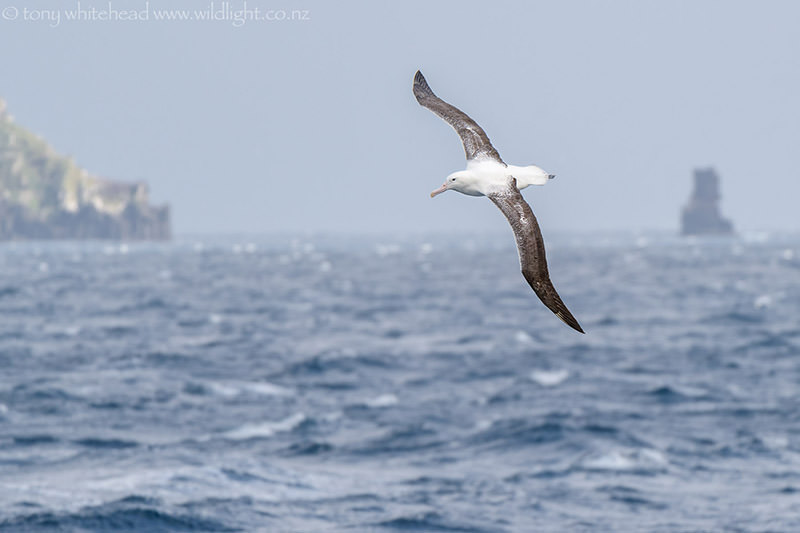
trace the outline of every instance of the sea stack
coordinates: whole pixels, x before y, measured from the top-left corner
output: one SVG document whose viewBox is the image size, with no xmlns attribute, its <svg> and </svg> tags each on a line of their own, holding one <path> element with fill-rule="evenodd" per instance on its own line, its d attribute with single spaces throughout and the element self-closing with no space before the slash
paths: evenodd
<svg viewBox="0 0 800 533">
<path fill-rule="evenodd" d="M 683 209 L 681 235 L 732 235 L 734 232 L 732 224 L 729 220 L 722 217 L 719 208 L 720 195 L 719 190 L 719 178 L 715 170 L 710 168 L 694 169 L 694 189 L 688 203 Z"/>
</svg>

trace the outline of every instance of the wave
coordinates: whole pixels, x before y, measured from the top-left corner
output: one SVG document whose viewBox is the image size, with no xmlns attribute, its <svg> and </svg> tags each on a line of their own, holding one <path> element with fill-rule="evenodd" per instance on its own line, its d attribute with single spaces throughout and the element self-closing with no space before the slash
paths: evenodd
<svg viewBox="0 0 800 533">
<path fill-rule="evenodd" d="M 320 455 L 332 452 L 335 447 L 331 444 L 326 442 L 308 441 L 306 442 L 299 442 L 291 444 L 285 451 L 286 455 L 309 456 Z"/>
<path fill-rule="evenodd" d="M 389 359 L 380 357 L 363 355 L 333 355 L 327 356 L 317 355 L 308 359 L 295 363 L 290 364 L 283 373 L 295 377 L 306 375 L 316 375 L 336 371 L 347 373 L 355 372 L 369 368 L 390 368 L 393 366 Z"/>
<path fill-rule="evenodd" d="M 60 442 L 59 438 L 55 436 L 46 434 L 42 434 L 40 435 L 27 435 L 13 436 L 12 439 L 14 444 L 20 446 L 33 446 L 45 444 L 52 444 Z"/>
<path fill-rule="evenodd" d="M 654 501 L 646 497 L 643 492 L 634 488 L 623 485 L 605 485 L 598 488 L 597 492 L 603 493 L 608 495 L 610 500 L 628 505 L 635 508 L 642 507 L 654 510 L 663 510 L 668 508 L 668 504 Z"/>
<path fill-rule="evenodd" d="M 566 434 L 569 430 L 562 424 L 555 422 L 533 422 L 527 419 L 511 418 L 493 422 L 489 427 L 472 436 L 468 441 L 474 445 L 487 445 L 493 447 L 506 447 L 513 448 L 520 445 L 541 444 L 555 442 L 564 439 Z"/>
<path fill-rule="evenodd" d="M 499 528 L 488 528 L 471 524 L 461 523 L 445 517 L 438 513 L 434 512 L 427 512 L 422 513 L 403 515 L 375 524 L 376 527 L 407 531 L 433 532 L 468 533 L 490 533 L 506 530 Z"/>
<path fill-rule="evenodd" d="M 565 369 L 558 370 L 541 370 L 533 371 L 530 376 L 533 381 L 544 387 L 551 387 L 556 386 L 564 382 L 570 375 L 569 371 Z"/>
<path fill-rule="evenodd" d="M 713 315 L 703 319 L 700 323 L 709 324 L 753 324 L 757 324 L 765 322 L 765 314 L 756 311 L 752 312 L 734 311 Z"/>
<path fill-rule="evenodd" d="M 365 445 L 357 444 L 352 447 L 350 451 L 355 455 L 399 454 L 439 448 L 448 442 L 439 436 L 438 432 L 422 424 L 411 424 L 404 427 L 389 431 L 382 436 L 368 441 Z"/>
<path fill-rule="evenodd" d="M 92 448 L 117 449 L 132 448 L 139 446 L 139 443 L 135 441 L 112 438 L 87 437 L 87 438 L 80 439 L 73 441 L 76 444 L 87 447 Z"/>
<path fill-rule="evenodd" d="M 373 408 L 381 408 L 388 407 L 396 405 L 399 401 L 396 395 L 392 394 L 382 394 L 378 396 L 365 401 L 364 404 L 365 406 Z"/>
<path fill-rule="evenodd" d="M 8 297 L 17 295 L 20 291 L 20 289 L 16 287 L 8 286 L 4 287 L 0 287 L 0 298 Z"/>
<path fill-rule="evenodd" d="M 305 414 L 301 413 L 297 413 L 282 420 L 250 424 L 246 424 L 237 428 L 228 431 L 222 434 L 225 438 L 233 440 L 245 440 L 257 438 L 268 438 L 280 432 L 292 431 L 307 420 Z"/>
<path fill-rule="evenodd" d="M 17 517 L 0 521 L 0 529 L 11 531 L 53 530 L 58 531 L 122 531 L 177 532 L 197 531 L 210 532 L 225 532 L 240 531 L 240 529 L 227 526 L 220 522 L 203 517 L 187 514 L 171 513 L 138 504 L 134 506 L 122 509 L 115 509 L 116 505 L 88 508 L 76 513 L 63 513 L 41 512 Z"/>
<path fill-rule="evenodd" d="M 712 398 L 708 392 L 704 390 L 687 387 L 680 387 L 672 385 L 661 385 L 650 390 L 647 394 L 659 402 L 667 404 L 687 402 L 694 402 L 704 400 L 711 400 Z"/>
<path fill-rule="evenodd" d="M 663 473 L 667 471 L 668 463 L 664 455 L 656 450 L 645 448 L 635 449 L 616 449 L 601 453 L 589 454 L 580 459 L 572 468 L 575 469 L 600 472 L 605 471 L 626 472 L 644 475 L 652 475 L 658 473 Z"/>
<path fill-rule="evenodd" d="M 214 395 L 226 398 L 234 398 L 247 395 L 270 396 L 283 396 L 288 397 L 296 394 L 293 389 L 266 382 L 248 382 L 229 381 L 225 382 L 187 382 L 183 388 L 183 392 L 192 395 Z"/>
</svg>

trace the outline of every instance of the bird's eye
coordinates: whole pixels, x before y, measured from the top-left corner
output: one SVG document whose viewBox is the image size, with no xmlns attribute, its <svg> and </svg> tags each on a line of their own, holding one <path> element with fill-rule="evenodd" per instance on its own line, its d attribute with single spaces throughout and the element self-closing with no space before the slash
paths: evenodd
<svg viewBox="0 0 800 533">
<path fill-rule="evenodd" d="M 450 179 L 452 180 L 450 181 L 455 182 L 456 180 L 456 178 L 454 177 Z"/>
</svg>

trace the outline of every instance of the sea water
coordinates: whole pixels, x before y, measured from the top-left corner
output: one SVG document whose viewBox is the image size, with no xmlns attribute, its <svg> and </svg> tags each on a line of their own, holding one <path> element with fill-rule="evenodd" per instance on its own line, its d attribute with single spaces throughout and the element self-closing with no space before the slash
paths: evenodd
<svg viewBox="0 0 800 533">
<path fill-rule="evenodd" d="M 575 333 L 542 306 L 519 273 L 512 237 L 279 237 L 183 238 L 168 244 L 56 243 L 0 244 L 0 531 L 538 531 L 800 531 L 800 238 L 760 235 L 718 240 L 684 240 L 660 236 L 561 236 L 547 241 L 553 283 L 588 334 Z"/>
</svg>

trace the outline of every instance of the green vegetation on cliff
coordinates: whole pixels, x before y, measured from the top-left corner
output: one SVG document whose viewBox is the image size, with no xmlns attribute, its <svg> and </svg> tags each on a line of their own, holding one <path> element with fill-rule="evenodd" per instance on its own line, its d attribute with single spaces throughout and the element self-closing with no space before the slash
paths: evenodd
<svg viewBox="0 0 800 533">
<path fill-rule="evenodd" d="M 152 207 L 148 205 L 147 187 L 145 183 L 129 183 L 108 180 L 89 175 L 70 158 L 60 155 L 41 138 L 15 123 L 7 111 L 5 102 L 0 98 L 0 239 L 29 238 L 95 238 L 160 239 L 169 238 L 169 207 Z"/>
<path fill-rule="evenodd" d="M 5 109 L 5 103 L 0 99 L 0 193 L 6 201 L 23 206 L 44 218 L 61 208 L 63 198 L 70 196 L 75 198 L 84 181 L 91 179 L 70 159 L 59 155 L 42 139 L 15 123 Z"/>
</svg>

